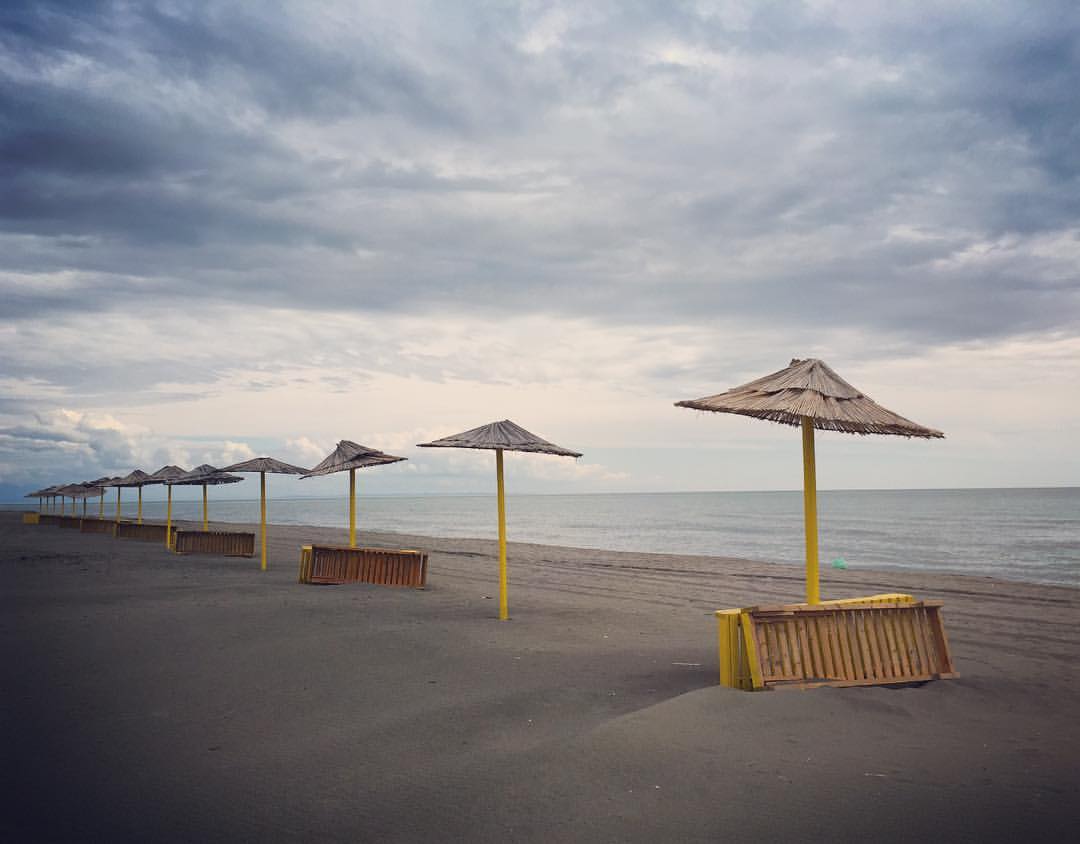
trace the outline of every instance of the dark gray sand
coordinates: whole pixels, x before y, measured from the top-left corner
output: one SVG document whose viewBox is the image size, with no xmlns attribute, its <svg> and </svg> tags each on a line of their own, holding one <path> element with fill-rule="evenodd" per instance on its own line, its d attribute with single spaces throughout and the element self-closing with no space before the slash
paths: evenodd
<svg viewBox="0 0 1080 844">
<path fill-rule="evenodd" d="M 498 623 L 495 543 L 364 534 L 363 544 L 430 550 L 430 586 L 425 592 L 368 586 L 314 587 L 294 583 L 301 541 L 341 542 L 341 531 L 272 526 L 268 574 L 254 560 L 172 555 L 152 544 L 19 524 L 17 514 L 0 513 L 0 713 L 3 841 L 434 841 L 999 840 L 1076 840 L 1080 821 L 1080 591 L 973 578 L 892 572 L 828 572 L 822 587 L 827 598 L 901 590 L 944 601 L 947 626 L 961 678 L 907 689 L 860 688 L 750 694 L 717 686 L 714 608 L 799 600 L 802 582 L 796 569 L 736 560 L 588 551 L 511 543 L 511 622 Z"/>
</svg>

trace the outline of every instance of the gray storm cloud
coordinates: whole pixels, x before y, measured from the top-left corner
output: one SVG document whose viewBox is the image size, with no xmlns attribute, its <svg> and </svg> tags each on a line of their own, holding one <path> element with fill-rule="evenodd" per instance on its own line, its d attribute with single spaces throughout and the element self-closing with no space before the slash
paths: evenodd
<svg viewBox="0 0 1080 844">
<path fill-rule="evenodd" d="M 950 4 L 898 14 L 890 7 L 828 10 L 787 3 L 737 14 L 711 14 L 697 5 L 645 4 L 542 16 L 529 5 L 502 8 L 425 5 L 313 16 L 289 5 L 273 10 L 226 4 L 32 4 L 10 6 L 3 16 L 2 219 L 7 267 L 27 274 L 72 270 L 76 282 L 63 292 L 22 278 L 4 289 L 9 318 L 32 317 L 44 311 L 192 297 L 283 305 L 402 310 L 482 302 L 484 306 L 609 314 L 618 319 L 679 322 L 732 311 L 748 318 L 868 325 L 934 340 L 990 336 L 1076 324 L 1076 284 L 1051 257 L 1029 255 L 1030 239 L 1056 232 L 1076 238 L 1078 214 L 1078 13 L 1074 4 L 1001 4 L 978 13 Z M 954 259 L 973 247 L 996 250 L 1001 260 L 973 267 Z"/>
</svg>

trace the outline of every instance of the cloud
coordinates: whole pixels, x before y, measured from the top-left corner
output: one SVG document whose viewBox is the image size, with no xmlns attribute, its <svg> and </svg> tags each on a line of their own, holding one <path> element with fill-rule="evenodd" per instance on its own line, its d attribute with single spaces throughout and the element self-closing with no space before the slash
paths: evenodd
<svg viewBox="0 0 1080 844">
<path fill-rule="evenodd" d="M 0 426 L 10 431 L 0 470 L 10 477 L 54 444 L 92 465 L 221 460 L 243 449 L 279 448 L 308 464 L 344 437 L 403 453 L 419 441 L 509 415 L 567 444 L 627 448 L 662 442 L 667 422 L 649 403 L 703 394 L 782 366 L 790 356 L 816 354 L 875 373 L 907 360 L 965 366 L 957 349 L 1034 349 L 1076 336 L 1080 323 L 1080 109 L 1073 90 L 1080 71 L 1080 9 L 1074 4 L 840 4 L 816 2 L 640 5 L 329 3 L 313 16 L 303 4 L 48 2 L 6 4 L 0 17 Z M 411 453 L 405 473 L 449 480 L 473 464 Z M 576 465 L 580 483 L 632 484 L 625 467 L 593 468 L 588 455 Z M 119 419 L 126 431 L 87 430 L 51 415 L 67 411 Z M 693 444 L 721 440 L 704 424 L 693 428 Z"/>
<path fill-rule="evenodd" d="M 668 325 L 698 323 L 730 312 L 753 322 L 887 329 L 923 344 L 1076 327 L 1078 308 L 1068 264 L 1031 255 L 1045 239 L 1076 240 L 1080 213 L 1075 135 L 1078 13 L 1075 6 L 1004 4 L 980 14 L 946 3 L 911 14 L 886 7 L 848 8 L 792 3 L 717 13 L 667 3 L 584 13 L 570 5 L 435 10 L 334 7 L 318 20 L 287 2 L 274 16 L 220 3 L 15 7 L 5 26 L 2 219 L 13 317 L 64 309 L 193 301 L 348 310 L 531 310 Z M 977 273 L 957 258 L 1003 238 L 1013 244 L 1011 260 Z M 68 273 L 64 287 L 25 282 Z M 934 231 L 934 238 L 896 237 L 900 231 Z"/>
</svg>

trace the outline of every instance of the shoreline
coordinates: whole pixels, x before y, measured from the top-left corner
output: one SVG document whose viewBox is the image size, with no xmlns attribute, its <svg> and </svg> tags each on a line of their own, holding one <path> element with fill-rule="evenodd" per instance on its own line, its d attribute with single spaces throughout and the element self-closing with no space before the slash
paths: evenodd
<svg viewBox="0 0 1080 844">
<path fill-rule="evenodd" d="M 841 491 L 822 527 L 821 567 L 829 569 L 834 558 L 846 558 L 848 568 L 883 574 L 917 571 L 1066 587 L 1080 588 L 1080 524 L 1075 517 L 1079 489 L 1033 490 L 946 493 L 942 500 L 935 491 L 882 492 L 880 501 Z M 752 495 L 717 493 L 714 504 L 700 494 L 539 495 L 511 496 L 510 539 L 573 549 L 714 557 L 732 556 L 795 568 L 803 568 L 802 516 L 793 510 L 795 497 L 762 492 L 767 504 L 757 505 Z M 490 496 L 374 496 L 361 505 L 360 527 L 423 536 L 431 542 L 447 539 L 495 539 L 494 499 Z M 271 498 L 268 515 L 278 527 L 343 526 L 346 504 L 338 497 Z M 256 499 L 217 500 L 210 514 L 225 523 L 250 524 L 259 518 Z M 173 516 L 197 520 L 197 500 L 185 500 L 174 505 Z M 147 520 L 164 521 L 165 503 L 144 499 Z M 134 501 L 125 501 L 125 518 L 134 518 Z M 33 511 L 29 501 L 16 510 Z M 93 519 L 97 510 L 92 504 L 87 515 Z M 112 517 L 112 502 L 108 502 L 106 518 Z"/>
<path fill-rule="evenodd" d="M 913 568 L 887 564 L 850 566 L 845 570 L 835 569 L 823 562 L 820 573 L 823 589 L 827 580 L 846 583 L 850 574 L 854 582 L 871 583 L 889 579 L 922 582 L 924 578 L 958 580 L 955 589 L 962 590 L 965 582 L 998 584 L 1002 587 L 1023 585 L 1035 587 L 1069 590 L 1080 597 L 1080 586 L 1067 583 L 958 572 L 945 569 Z M 785 571 L 796 572 L 795 579 L 801 578 L 802 564 L 734 556 L 691 553 L 619 550 L 609 548 L 507 540 L 508 548 L 551 549 L 579 555 L 607 555 L 614 558 L 623 555 L 629 558 L 659 558 L 688 561 L 713 562 L 726 566 L 738 564 L 759 567 L 778 567 Z M 462 536 L 440 536 L 392 531 L 357 528 L 358 545 L 363 536 L 373 537 L 373 547 L 412 547 L 421 546 L 421 550 L 430 550 L 457 543 L 497 546 L 497 540 L 493 538 Z M 275 540 L 271 532 L 314 532 L 327 544 L 347 544 L 347 528 L 267 521 L 268 545 Z M 211 529 L 216 525 L 223 529 L 254 532 L 258 541 L 259 522 L 210 520 Z M 201 520 L 173 519 L 173 525 L 195 530 L 201 529 Z M 163 520 L 146 518 L 145 522 L 163 524 Z M 769 576 L 766 569 L 759 572 L 763 576 Z M 104 521 L 113 521 L 107 514 Z M 867 578 L 855 577 L 862 574 Z"/>
</svg>

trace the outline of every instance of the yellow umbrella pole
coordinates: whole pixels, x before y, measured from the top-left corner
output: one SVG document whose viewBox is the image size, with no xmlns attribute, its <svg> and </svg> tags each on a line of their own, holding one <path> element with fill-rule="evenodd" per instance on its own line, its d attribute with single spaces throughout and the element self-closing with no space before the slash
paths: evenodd
<svg viewBox="0 0 1080 844">
<path fill-rule="evenodd" d="M 116 517 L 115 522 L 119 523 L 121 519 L 121 487 L 117 487 Z"/>
<path fill-rule="evenodd" d="M 499 549 L 499 578 L 500 592 L 499 619 L 503 621 L 508 620 L 507 558 L 506 551 L 505 496 L 504 485 L 503 456 L 503 449 L 496 449 L 497 497 Z"/>
<path fill-rule="evenodd" d="M 266 483 L 265 472 L 260 472 L 260 513 L 261 519 L 260 532 L 261 558 L 261 570 L 266 571 L 267 567 L 266 532 Z"/>
<path fill-rule="evenodd" d="M 803 466 L 804 472 L 804 514 L 806 541 L 806 586 L 807 604 L 820 604 L 817 513 L 816 498 L 816 471 L 814 430 L 811 418 L 802 417 Z"/>
<path fill-rule="evenodd" d="M 165 546 L 167 549 L 171 549 L 171 506 L 172 494 L 171 492 L 172 486 L 167 483 L 167 523 L 166 528 Z"/>
<path fill-rule="evenodd" d="M 143 523 L 142 514 L 142 486 L 138 486 L 138 502 L 137 519 L 137 523 L 141 525 Z"/>
<path fill-rule="evenodd" d="M 207 486 L 204 482 L 202 486 L 203 514 L 203 532 L 208 532 L 208 514 L 207 491 Z"/>
<path fill-rule="evenodd" d="M 349 547 L 356 547 L 356 487 L 355 468 L 349 470 Z"/>
</svg>

